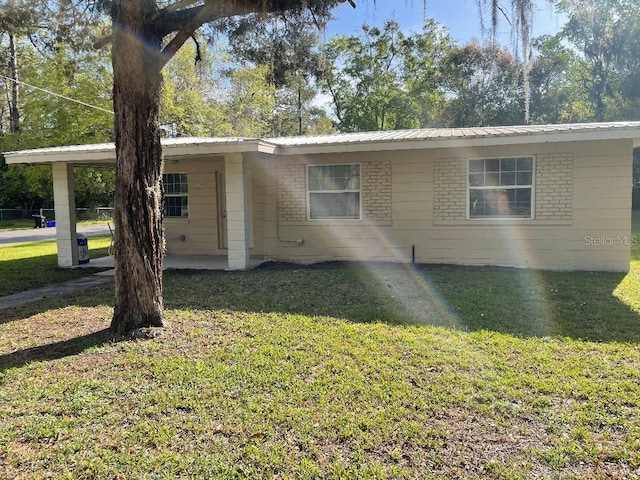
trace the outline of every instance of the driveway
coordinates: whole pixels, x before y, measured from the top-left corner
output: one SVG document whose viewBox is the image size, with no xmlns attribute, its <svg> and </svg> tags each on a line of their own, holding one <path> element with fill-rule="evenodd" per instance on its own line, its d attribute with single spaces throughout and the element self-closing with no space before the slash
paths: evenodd
<svg viewBox="0 0 640 480">
<path fill-rule="evenodd" d="M 0 231 L 0 245 L 4 244 L 41 241 L 48 240 L 55 240 L 56 236 L 56 227 L 49 227 L 51 228 L 33 229 L 8 230 Z M 86 236 L 107 235 L 110 233 L 107 224 L 105 223 L 77 227 L 77 232 Z"/>
</svg>

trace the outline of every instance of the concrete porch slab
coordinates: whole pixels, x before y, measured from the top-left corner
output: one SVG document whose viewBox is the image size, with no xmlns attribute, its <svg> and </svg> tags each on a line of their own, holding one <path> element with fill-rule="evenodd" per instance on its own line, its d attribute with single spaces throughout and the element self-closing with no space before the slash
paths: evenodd
<svg viewBox="0 0 640 480">
<path fill-rule="evenodd" d="M 228 262 L 226 256 L 201 255 L 167 255 L 165 258 L 164 269 L 183 269 L 206 270 L 228 270 Z M 114 258 L 111 256 L 91 259 L 89 263 L 77 266 L 77 268 L 105 268 L 114 269 Z M 260 257 L 250 257 L 249 269 L 254 269 L 265 261 Z M 106 271 L 101 274 L 108 274 Z"/>
</svg>

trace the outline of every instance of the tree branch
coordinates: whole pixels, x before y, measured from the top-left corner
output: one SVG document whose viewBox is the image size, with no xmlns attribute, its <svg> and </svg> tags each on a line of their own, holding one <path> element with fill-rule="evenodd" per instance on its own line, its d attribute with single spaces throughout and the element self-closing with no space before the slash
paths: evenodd
<svg viewBox="0 0 640 480">
<path fill-rule="evenodd" d="M 192 37 L 197 29 L 203 24 L 229 17 L 253 14 L 280 13 L 301 8 L 307 5 L 307 0 L 283 0 L 268 2 L 261 0 L 206 0 L 204 5 L 181 9 L 177 8 L 195 3 L 195 0 L 179 0 L 178 2 L 163 10 L 156 17 L 156 24 L 152 26 L 157 34 L 163 37 L 173 32 L 177 32 L 173 38 L 165 47 L 162 52 L 161 69 L 172 58 L 188 39 Z M 339 4 L 347 1 L 354 7 L 354 0 L 336 0 Z"/>
<path fill-rule="evenodd" d="M 256 13 L 260 14 L 279 13 L 308 7 L 311 2 L 307 0 L 274 0 L 270 1 L 260 0 L 205 0 L 205 4 L 188 8 L 181 8 L 198 2 L 198 0 L 179 0 L 178 2 L 160 11 L 153 21 L 157 33 L 165 36 L 173 32 L 179 32 L 187 25 L 191 26 L 192 22 L 197 19 L 202 24 L 230 17 Z M 343 3 L 347 2 L 355 8 L 354 0 L 335 0 L 335 3 Z"/>
<path fill-rule="evenodd" d="M 104 47 L 110 43 L 111 43 L 113 39 L 113 36 L 114 35 L 110 34 L 96 40 L 93 44 L 93 48 L 97 50 L 98 50 Z"/>
<path fill-rule="evenodd" d="M 175 3 L 168 6 L 164 9 L 160 11 L 161 15 L 163 13 L 172 13 L 184 8 L 185 7 L 192 5 L 199 2 L 201 0 L 180 0 Z"/>
</svg>

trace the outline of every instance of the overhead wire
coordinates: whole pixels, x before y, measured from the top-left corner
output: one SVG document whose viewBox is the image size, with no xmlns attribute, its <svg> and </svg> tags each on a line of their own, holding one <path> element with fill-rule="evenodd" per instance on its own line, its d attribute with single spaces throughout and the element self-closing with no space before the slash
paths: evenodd
<svg viewBox="0 0 640 480">
<path fill-rule="evenodd" d="M 25 82 L 14 79 L 6 76 L 0 73 L 0 78 L 40 91 L 63 99 L 69 101 L 91 108 L 108 113 L 113 114 L 113 111 L 105 109 L 101 107 L 94 105 L 57 93 L 50 90 L 32 85 Z"/>
</svg>

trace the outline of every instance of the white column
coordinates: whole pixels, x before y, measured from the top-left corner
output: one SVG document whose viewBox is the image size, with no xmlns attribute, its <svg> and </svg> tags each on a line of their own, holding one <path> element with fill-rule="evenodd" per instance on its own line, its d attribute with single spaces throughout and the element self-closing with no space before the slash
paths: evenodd
<svg viewBox="0 0 640 480">
<path fill-rule="evenodd" d="M 73 165 L 66 163 L 53 163 L 52 168 L 54 203 L 56 222 L 56 232 L 58 256 L 58 265 L 61 267 L 70 267 L 78 265 L 78 258 L 76 228 L 76 212 L 74 190 L 74 182 Z"/>
<path fill-rule="evenodd" d="M 227 154 L 225 158 L 225 173 L 226 193 L 228 266 L 229 270 L 246 270 L 249 265 L 250 229 L 248 195 L 249 187 L 242 154 Z"/>
</svg>

